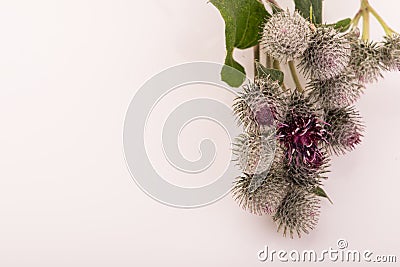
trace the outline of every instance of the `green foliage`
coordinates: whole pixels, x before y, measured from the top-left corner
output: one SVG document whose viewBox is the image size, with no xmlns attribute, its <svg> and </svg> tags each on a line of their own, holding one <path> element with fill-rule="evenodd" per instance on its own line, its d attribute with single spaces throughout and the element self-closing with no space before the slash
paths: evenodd
<svg viewBox="0 0 400 267">
<path fill-rule="evenodd" d="M 244 67 L 238 63 L 238 62 L 233 59 L 232 52 L 229 53 L 228 52 L 221 73 L 221 79 L 229 85 L 233 87 L 240 87 L 246 79 L 246 75 Z"/>
<path fill-rule="evenodd" d="M 333 203 L 325 191 L 319 186 L 315 188 L 314 193 L 318 196 L 323 197 L 328 199 L 331 204 L 333 204 Z"/>
<path fill-rule="evenodd" d="M 257 71 L 257 75 L 263 78 L 265 77 L 265 78 L 269 77 L 271 80 L 278 81 L 280 86 L 282 84 L 284 80 L 284 74 L 282 71 L 275 69 L 270 69 L 265 67 L 261 64 L 258 62 L 256 62 Z"/>
<path fill-rule="evenodd" d="M 295 7 L 305 19 L 310 20 L 310 14 L 312 10 L 312 22 L 315 24 L 322 24 L 322 1 L 324 0 L 294 0 L 295 4 Z"/>
<path fill-rule="evenodd" d="M 244 49 L 252 47 L 258 44 L 261 38 L 261 28 L 266 19 L 271 16 L 262 4 L 256 0 L 210 0 L 211 3 L 218 8 L 225 22 L 226 56 L 225 63 L 228 67 L 224 67 L 221 72 L 222 80 L 226 82 L 231 86 L 238 87 L 242 84 L 245 78 L 245 75 L 241 76 L 231 69 L 231 67 L 245 74 L 244 67 L 239 64 L 233 57 L 233 52 L 234 48 Z"/>
<path fill-rule="evenodd" d="M 346 31 L 350 28 L 352 21 L 350 18 L 346 18 L 346 19 L 341 20 L 336 23 L 330 25 L 328 26 L 332 26 L 337 30 L 341 32 L 345 32 Z"/>
</svg>

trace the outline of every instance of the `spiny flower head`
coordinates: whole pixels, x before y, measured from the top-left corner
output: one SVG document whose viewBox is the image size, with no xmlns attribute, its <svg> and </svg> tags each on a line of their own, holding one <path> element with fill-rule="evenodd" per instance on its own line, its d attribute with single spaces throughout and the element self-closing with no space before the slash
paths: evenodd
<svg viewBox="0 0 400 267">
<path fill-rule="evenodd" d="M 383 63 L 388 70 L 395 71 L 400 71 L 400 35 L 398 34 L 394 34 L 391 36 L 385 36 L 385 39 L 381 47 L 382 59 Z"/>
<path fill-rule="evenodd" d="M 307 187 L 313 186 L 320 185 L 322 180 L 328 178 L 323 175 L 329 171 L 327 169 L 329 165 L 328 166 L 329 159 L 323 154 L 324 161 L 317 167 L 308 166 L 296 164 L 293 161 L 291 162 L 284 158 L 282 160 L 282 175 L 290 184 L 294 184 Z"/>
<path fill-rule="evenodd" d="M 263 33 L 263 37 L 261 42 L 264 46 L 267 53 L 276 59 L 286 61 L 295 59 L 301 56 L 303 52 L 307 49 L 310 38 L 311 30 L 308 22 L 296 11 L 292 14 L 288 11 L 283 11 L 274 14 L 271 18 L 269 18 L 264 27 Z"/>
<path fill-rule="evenodd" d="M 288 192 L 286 196 L 284 197 L 273 218 L 273 219 L 278 225 L 278 231 L 282 230 L 285 237 L 288 233 L 292 239 L 294 234 L 297 234 L 300 238 L 302 233 L 308 234 L 310 229 L 311 230 L 316 226 L 320 212 L 320 199 L 308 188 L 296 186 L 293 186 Z"/>
<path fill-rule="evenodd" d="M 291 119 L 283 123 L 279 123 L 278 126 L 277 133 L 280 143 L 284 145 L 287 150 L 286 154 L 289 161 L 294 160 L 297 165 L 303 164 L 307 166 L 320 166 L 323 161 L 323 156 L 319 148 L 321 142 L 325 141 L 326 131 L 324 128 L 324 122 L 314 115 L 313 114 L 307 115 L 309 116 L 293 114 Z"/>
<path fill-rule="evenodd" d="M 277 81 L 273 81 L 267 77 L 262 79 L 257 79 L 254 83 L 243 85 L 243 91 L 234 101 L 233 109 L 239 123 L 243 125 L 246 130 L 250 132 L 262 132 L 274 124 L 274 120 L 275 114 L 281 101 L 277 92 L 279 91 L 280 87 Z"/>
<path fill-rule="evenodd" d="M 287 102 L 287 111 L 284 118 L 277 123 L 277 137 L 280 142 L 286 149 L 286 156 L 290 163 L 293 159 L 297 165 L 305 164 L 303 165 L 317 167 L 323 163 L 323 156 L 319 148 L 321 142 L 325 142 L 326 132 L 324 128 L 324 122 L 320 119 L 311 103 L 305 98 L 304 94 L 294 92 Z"/>
<path fill-rule="evenodd" d="M 287 192 L 289 185 L 286 180 L 282 179 L 273 166 L 269 172 L 255 175 L 243 174 L 243 176 L 237 178 L 232 189 L 233 196 L 242 208 L 254 214 L 260 215 L 265 214 L 274 214 Z M 254 186 L 257 182 L 258 186 Z"/>
<path fill-rule="evenodd" d="M 355 74 L 358 79 L 360 83 L 372 83 L 383 77 L 382 70 L 386 70 L 386 68 L 382 62 L 382 54 L 378 44 L 376 43 L 359 40 L 356 42 L 352 42 L 352 54 L 350 63 L 349 67 Z"/>
<path fill-rule="evenodd" d="M 281 122 L 290 119 L 294 113 L 301 115 L 306 115 L 311 113 L 316 114 L 322 114 L 322 111 L 318 108 L 316 106 L 312 99 L 305 94 L 307 93 L 300 93 L 297 90 L 285 95 L 285 99 L 278 117 L 276 118 Z"/>
<path fill-rule="evenodd" d="M 362 94 L 364 87 L 358 80 L 354 74 L 350 70 L 338 76 L 330 79 L 324 80 L 312 80 L 309 85 L 311 92 L 311 97 L 319 102 L 323 107 L 331 109 L 332 108 L 342 108 L 351 105 L 360 98 L 361 93 Z"/>
<path fill-rule="evenodd" d="M 305 75 L 318 80 L 332 79 L 342 73 L 347 66 L 350 60 L 350 44 L 347 38 L 336 30 L 330 27 L 318 27 L 312 35 L 309 46 L 304 53 L 300 65 Z"/>
<path fill-rule="evenodd" d="M 275 133 L 272 129 L 267 133 L 258 135 L 254 134 L 241 134 L 236 140 L 236 148 L 234 151 L 237 155 L 237 159 L 240 167 L 243 172 L 249 174 L 259 174 L 268 171 L 272 163 L 274 158 L 276 145 L 276 140 Z"/>
<path fill-rule="evenodd" d="M 326 129 L 330 133 L 327 138 L 328 140 L 328 149 L 332 152 L 336 154 L 343 154 L 354 149 L 357 144 L 361 143 L 361 139 L 363 135 L 364 126 L 360 120 L 360 115 L 358 111 L 356 111 L 354 107 L 347 107 L 343 108 L 328 110 L 326 113 L 325 119 L 327 123 Z"/>
<path fill-rule="evenodd" d="M 275 121 L 280 115 L 285 102 L 284 98 L 286 97 L 282 90 L 281 86 L 280 86 L 278 81 L 271 80 L 268 75 L 267 77 L 260 77 L 256 79 L 256 83 L 257 83 L 264 96 L 267 100 L 270 108 L 270 110 Z"/>
</svg>

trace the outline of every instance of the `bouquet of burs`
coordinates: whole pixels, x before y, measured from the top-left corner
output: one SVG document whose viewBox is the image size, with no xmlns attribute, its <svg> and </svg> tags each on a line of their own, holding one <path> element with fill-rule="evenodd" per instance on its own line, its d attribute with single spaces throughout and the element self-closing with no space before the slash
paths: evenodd
<svg viewBox="0 0 400 267">
<path fill-rule="evenodd" d="M 243 88 L 233 104 L 233 112 L 244 132 L 235 140 L 234 151 L 242 175 L 235 179 L 232 191 L 234 198 L 242 208 L 258 215 L 270 215 L 284 236 L 300 236 L 315 228 L 320 212 L 320 203 L 322 199 L 330 200 L 323 187 L 323 181 L 328 178 L 331 156 L 342 155 L 355 149 L 362 141 L 364 126 L 359 112 L 354 106 L 369 84 L 377 82 L 383 77 L 383 71 L 400 71 L 400 37 L 383 19 L 367 0 L 360 0 L 360 8 L 353 19 L 348 18 L 332 23 L 325 22 L 322 16 L 323 0 L 294 0 L 295 10 L 290 10 L 274 0 L 261 1 L 255 0 L 211 0 L 212 4 L 218 8 L 225 22 L 226 58 L 220 77 L 230 86 Z M 254 48 L 254 79 L 244 84 L 245 74 L 245 69 L 233 58 L 234 48 L 241 49 Z M 370 39 L 370 23 L 372 17 L 383 27 L 384 37 L 375 41 Z M 293 86 L 288 86 L 288 79 Z"/>
</svg>

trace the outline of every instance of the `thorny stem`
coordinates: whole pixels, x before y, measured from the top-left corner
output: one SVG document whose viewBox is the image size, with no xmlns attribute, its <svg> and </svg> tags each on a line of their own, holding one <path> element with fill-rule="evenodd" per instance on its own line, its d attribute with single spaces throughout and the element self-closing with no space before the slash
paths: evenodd
<svg viewBox="0 0 400 267">
<path fill-rule="evenodd" d="M 298 76 L 297 73 L 296 68 L 294 64 L 294 61 L 289 61 L 288 63 L 293 80 L 295 82 L 296 88 L 299 92 L 303 92 L 304 90 L 302 86 Z"/>
</svg>

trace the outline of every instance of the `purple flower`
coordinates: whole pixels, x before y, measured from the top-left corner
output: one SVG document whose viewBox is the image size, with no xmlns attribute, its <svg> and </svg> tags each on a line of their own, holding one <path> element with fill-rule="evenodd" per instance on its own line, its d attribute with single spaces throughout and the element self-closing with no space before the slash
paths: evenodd
<svg viewBox="0 0 400 267">
<path fill-rule="evenodd" d="M 308 115 L 300 115 L 292 113 L 291 117 L 287 122 L 278 124 L 277 136 L 282 145 L 286 146 L 286 155 L 288 158 L 289 162 L 295 161 L 297 165 L 303 164 L 316 168 L 322 165 L 324 158 L 319 148 L 319 143 L 327 140 L 325 138 L 327 133 L 324 127 L 325 123 L 312 114 Z"/>
</svg>

